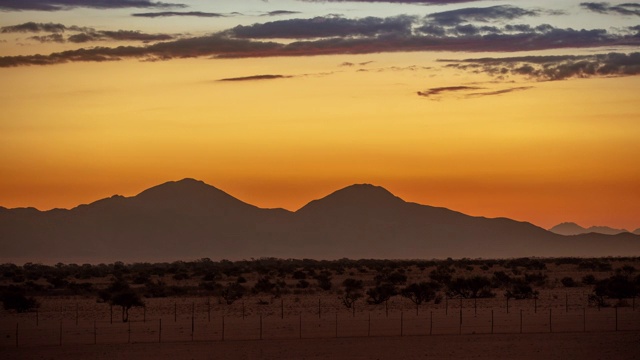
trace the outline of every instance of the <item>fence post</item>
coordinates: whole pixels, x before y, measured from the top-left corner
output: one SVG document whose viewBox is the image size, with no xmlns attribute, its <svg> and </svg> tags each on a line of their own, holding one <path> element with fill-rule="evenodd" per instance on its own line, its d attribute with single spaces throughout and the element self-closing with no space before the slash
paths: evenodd
<svg viewBox="0 0 640 360">
<path fill-rule="evenodd" d="M 19 347 L 19 324 L 17 321 L 16 326 L 15 339 L 16 347 Z"/>
<path fill-rule="evenodd" d="M 462 332 L 462 307 L 460 307 L 459 312 L 459 333 L 461 336 Z M 462 306 L 462 301 L 461 304 Z"/>
<path fill-rule="evenodd" d="M 552 310 L 550 307 L 549 312 L 549 332 L 552 333 Z"/>
<path fill-rule="evenodd" d="M 386 316 L 388 319 L 388 300 L 385 300 L 385 308 Z"/>
<path fill-rule="evenodd" d="M 430 320 L 429 335 L 432 335 L 433 325 L 433 311 L 430 311 Z"/>
<path fill-rule="evenodd" d="M 260 325 L 259 323 L 260 327 L 260 332 L 259 339 L 262 340 L 263 338 L 263 328 L 262 315 L 260 315 L 259 319 Z"/>
<path fill-rule="evenodd" d="M 535 296 L 534 299 L 534 313 L 537 313 L 537 296 Z"/>
<path fill-rule="evenodd" d="M 143 322 L 146 323 L 146 306 L 147 305 L 143 306 Z"/>
<path fill-rule="evenodd" d="M 335 337 L 338 338 L 338 314 L 336 311 L 335 318 Z"/>
<path fill-rule="evenodd" d="M 354 303 L 353 301 L 352 308 L 352 316 L 355 317 L 356 307 L 355 301 Z"/>
<path fill-rule="evenodd" d="M 242 305 L 242 318 L 244 321 L 245 317 L 245 303 L 243 300 Z"/>
<path fill-rule="evenodd" d="M 523 311 L 524 310 L 520 309 L 520 333 L 522 333 L 523 325 Z"/>
<path fill-rule="evenodd" d="M 618 307 L 616 304 L 615 309 L 615 331 L 618 331 Z"/>
<path fill-rule="evenodd" d="M 128 343 L 131 343 L 131 321 L 127 320 L 128 326 Z"/>
<path fill-rule="evenodd" d="M 319 297 L 318 302 L 318 317 L 320 320 L 321 316 L 321 300 Z"/>
<path fill-rule="evenodd" d="M 191 326 L 191 339 L 193 342 L 194 338 L 195 322 L 194 316 L 195 318 L 195 302 L 193 302 L 192 305 L 192 309 Z"/>
<path fill-rule="evenodd" d="M 299 339 L 302 339 L 302 313 L 300 313 L 299 316 Z"/>
<path fill-rule="evenodd" d="M 586 332 L 586 308 L 583 308 L 583 332 Z"/>
<path fill-rule="evenodd" d="M 94 320 L 94 345 L 98 344 L 97 343 L 97 327 L 96 320 Z"/>
<path fill-rule="evenodd" d="M 224 341 L 225 339 L 225 318 L 223 314 L 222 316 L 222 323 L 221 336 L 221 340 Z"/>
<path fill-rule="evenodd" d="M 77 302 L 76 304 L 76 314 L 75 323 L 76 327 L 78 325 L 79 311 L 79 306 Z"/>
<path fill-rule="evenodd" d="M 210 298 L 209 296 L 207 300 L 207 304 L 208 322 L 212 321 L 211 320 L 211 309 Z M 243 319 L 244 317 L 244 301 L 243 303 Z"/>
<path fill-rule="evenodd" d="M 402 338 L 403 334 L 403 313 L 401 310 L 400 323 L 400 335 Z"/>
<path fill-rule="evenodd" d="M 113 324 L 113 305 L 110 305 L 110 324 Z"/>
<path fill-rule="evenodd" d="M 565 312 L 568 313 L 568 294 L 565 294 Z"/>
<path fill-rule="evenodd" d="M 39 312 L 37 308 L 36 309 L 36 326 L 39 326 Z"/>
<path fill-rule="evenodd" d="M 371 332 L 371 311 L 369 311 L 368 318 L 368 328 L 367 337 L 369 337 Z"/>
<path fill-rule="evenodd" d="M 506 312 L 509 313 L 509 297 L 506 297 Z"/>
<path fill-rule="evenodd" d="M 492 308 L 491 313 L 491 334 L 495 333 L 494 332 L 494 311 Z"/>
<path fill-rule="evenodd" d="M 177 322 L 177 302 L 174 302 L 174 322 Z"/>
<path fill-rule="evenodd" d="M 60 321 L 59 332 L 59 345 L 62 346 L 62 320 Z"/>
<path fill-rule="evenodd" d="M 448 298 L 449 297 L 445 296 L 445 315 L 448 315 Z"/>
<path fill-rule="evenodd" d="M 281 299 L 281 319 L 284 319 L 284 302 L 282 298 Z"/>
<path fill-rule="evenodd" d="M 159 322 L 159 327 L 158 338 L 158 342 L 161 343 L 162 329 L 162 320 L 160 317 Z"/>
<path fill-rule="evenodd" d="M 474 298 L 474 315 L 477 315 L 477 298 Z"/>
</svg>

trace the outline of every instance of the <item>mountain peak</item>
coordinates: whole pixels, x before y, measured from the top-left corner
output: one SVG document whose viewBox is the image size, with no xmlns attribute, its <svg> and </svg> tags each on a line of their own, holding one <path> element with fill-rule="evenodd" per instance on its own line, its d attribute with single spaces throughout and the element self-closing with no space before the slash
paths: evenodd
<svg viewBox="0 0 640 360">
<path fill-rule="evenodd" d="M 406 203 L 405 201 L 394 195 L 386 189 L 382 187 L 369 184 L 354 184 L 336 191 L 323 198 L 312 201 L 299 210 L 299 212 L 332 211 L 358 211 L 359 209 L 369 211 L 373 209 L 392 209 L 400 204 Z"/>
<path fill-rule="evenodd" d="M 614 235 L 622 233 L 629 232 L 625 229 L 615 229 L 610 227 L 604 226 L 592 226 L 588 228 L 585 228 L 572 222 L 564 222 L 549 229 L 549 231 L 559 234 L 564 235 L 576 235 L 590 233 L 597 233 L 601 234 Z"/>
</svg>

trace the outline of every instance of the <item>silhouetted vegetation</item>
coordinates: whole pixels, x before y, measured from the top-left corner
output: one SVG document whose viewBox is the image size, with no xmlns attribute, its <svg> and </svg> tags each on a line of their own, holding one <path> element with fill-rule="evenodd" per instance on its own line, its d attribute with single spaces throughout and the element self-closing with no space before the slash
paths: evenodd
<svg viewBox="0 0 640 360">
<path fill-rule="evenodd" d="M 2 302 L 5 310 L 13 310 L 19 313 L 27 312 L 33 310 L 39 306 L 38 302 L 32 297 L 27 297 L 23 288 L 16 286 L 9 286 L 0 290 L 0 299 Z"/>
<path fill-rule="evenodd" d="M 357 300 L 363 297 L 362 291 L 363 289 L 363 281 L 351 278 L 347 278 L 342 282 L 344 292 L 340 298 L 342 302 L 347 308 L 351 308 Z"/>
<path fill-rule="evenodd" d="M 122 310 L 122 321 L 127 323 L 129 315 L 129 310 L 133 307 L 140 307 L 144 306 L 144 303 L 138 294 L 132 289 L 130 287 L 128 283 L 121 279 L 115 279 L 108 288 L 99 293 L 99 298 L 103 301 L 107 302 L 112 305 L 120 306 Z"/>
</svg>

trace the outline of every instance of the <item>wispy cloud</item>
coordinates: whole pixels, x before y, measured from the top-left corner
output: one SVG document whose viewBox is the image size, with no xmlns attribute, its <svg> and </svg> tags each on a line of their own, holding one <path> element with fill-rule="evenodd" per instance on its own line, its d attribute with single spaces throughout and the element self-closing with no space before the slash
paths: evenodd
<svg viewBox="0 0 640 360">
<path fill-rule="evenodd" d="M 417 95 L 425 97 L 430 97 L 444 93 L 449 92 L 454 92 L 474 90 L 482 89 L 481 87 L 461 86 L 451 86 L 447 87 L 441 87 L 431 88 L 427 90 L 423 91 L 417 91 Z"/>
<path fill-rule="evenodd" d="M 504 78 L 511 75 L 528 77 L 540 81 L 561 80 L 576 77 L 583 78 L 601 76 L 631 76 L 640 74 L 640 52 L 636 52 L 628 54 L 619 53 L 573 56 L 569 55 L 557 56 L 532 56 L 497 58 L 484 58 L 460 60 L 439 60 L 451 63 L 446 66 L 479 73 L 486 73 L 499 78 Z"/>
<path fill-rule="evenodd" d="M 300 0 L 307 2 L 354 2 L 377 3 L 386 3 L 409 4 L 432 5 L 458 4 L 461 3 L 474 2 L 483 0 Z"/>
<path fill-rule="evenodd" d="M 28 37 L 29 39 L 41 42 L 53 42 L 62 43 L 66 42 L 81 43 L 104 40 L 125 41 L 140 41 L 144 42 L 173 40 L 174 36 L 167 34 L 150 34 L 137 31 L 126 30 L 108 31 L 97 30 L 89 27 L 71 26 L 66 26 L 62 24 L 50 23 L 42 23 L 28 22 L 22 24 L 4 27 L 0 28 L 0 32 L 5 33 L 33 33 L 48 32 L 52 33 L 48 35 Z M 62 34 L 66 32 L 70 32 L 75 33 L 65 38 Z"/>
<path fill-rule="evenodd" d="M 360 19 L 349 19 L 337 16 L 327 16 L 308 19 L 294 19 L 269 22 L 244 26 L 240 25 L 227 31 L 229 35 L 239 38 L 268 39 L 285 38 L 315 38 L 357 36 L 372 36 L 391 33 L 410 34 L 412 24 L 415 18 L 408 16 L 401 16 L 384 18 L 368 17 Z"/>
<path fill-rule="evenodd" d="M 538 16 L 542 12 L 539 10 L 531 10 L 509 5 L 501 5 L 492 7 L 478 8 L 466 8 L 430 14 L 425 17 L 432 23 L 442 26 L 452 26 L 467 22 L 485 22 L 496 21 L 511 20 L 527 16 Z"/>
<path fill-rule="evenodd" d="M 274 16 L 291 15 L 298 14 L 301 12 L 297 11 L 279 10 L 274 10 L 276 11 L 271 11 L 263 14 L 260 16 Z"/>
<path fill-rule="evenodd" d="M 195 11 L 186 12 L 168 11 L 163 12 L 157 12 L 137 13 L 133 13 L 132 16 L 137 17 L 157 18 L 158 17 L 178 17 L 176 16 L 185 17 L 226 17 L 230 16 L 237 15 L 237 13 L 229 14 L 218 13 Z"/>
<path fill-rule="evenodd" d="M 630 16 L 640 16 L 640 3 L 625 3 L 617 5 L 612 5 L 607 2 L 585 2 L 580 4 L 580 6 L 591 11 L 604 14 L 614 14 Z"/>
<path fill-rule="evenodd" d="M 515 87 L 497 90 L 485 92 L 479 92 L 467 94 L 467 97 L 473 97 L 488 96 L 499 95 L 518 91 L 522 91 L 527 90 L 532 88 L 534 87 L 528 86 L 525 86 L 521 87 Z"/>
<path fill-rule="evenodd" d="M 30 33 L 47 32 L 54 33 L 63 32 L 69 29 L 65 25 L 57 23 L 44 23 L 29 22 L 25 23 L 11 26 L 5 26 L 0 28 L 0 33 Z"/>
<path fill-rule="evenodd" d="M 58 11 L 81 7 L 88 8 L 104 9 L 125 8 L 183 8 L 187 6 L 183 4 L 157 2 L 146 0 L 2 0 L 0 3 L 0 10 L 11 11 L 31 10 L 46 11 Z"/>
<path fill-rule="evenodd" d="M 286 78 L 290 78 L 293 76 L 280 75 L 264 74 L 262 75 L 256 75 L 240 77 L 227 78 L 219 79 L 218 81 L 228 82 L 239 81 L 247 81 L 264 80 L 268 80 Z"/>
</svg>

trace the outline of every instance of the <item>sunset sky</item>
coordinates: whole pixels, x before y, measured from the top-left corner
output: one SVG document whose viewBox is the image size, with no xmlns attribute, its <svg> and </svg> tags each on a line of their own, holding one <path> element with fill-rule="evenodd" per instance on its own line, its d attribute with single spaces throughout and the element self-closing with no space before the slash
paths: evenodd
<svg viewBox="0 0 640 360">
<path fill-rule="evenodd" d="M 449 208 L 472 215 L 513 218 L 547 228 L 568 220 L 584 226 L 605 225 L 632 231 L 640 227 L 640 4 L 631 2 L 403 0 L 316 1 L 312 0 L 166 0 L 0 0 L 0 207 L 70 208 L 116 194 L 131 196 L 159 183 L 190 177 L 202 180 L 244 201 L 262 207 L 282 207 L 293 211 L 314 199 L 356 182 L 377 184 L 408 201 Z"/>
</svg>

